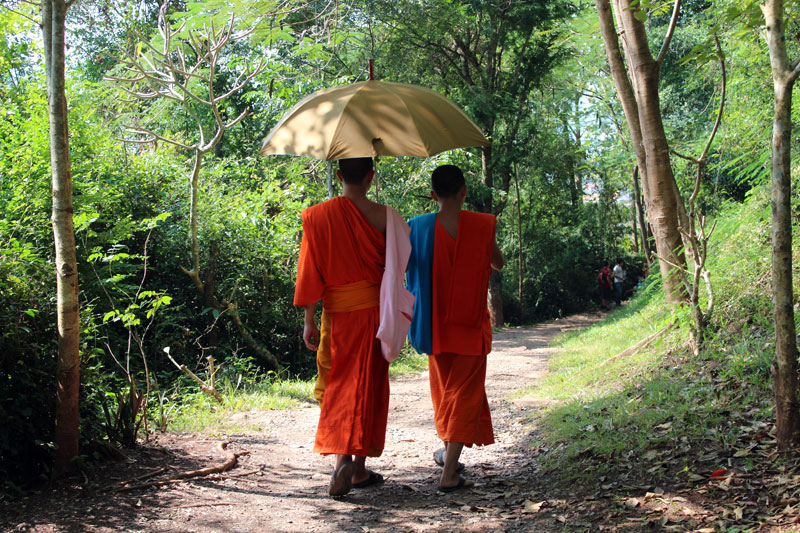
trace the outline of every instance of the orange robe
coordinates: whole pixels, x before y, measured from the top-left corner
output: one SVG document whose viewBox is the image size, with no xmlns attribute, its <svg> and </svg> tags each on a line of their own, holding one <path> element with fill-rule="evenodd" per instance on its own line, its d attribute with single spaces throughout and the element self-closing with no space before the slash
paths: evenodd
<svg viewBox="0 0 800 533">
<path fill-rule="evenodd" d="M 493 216 L 462 211 L 459 217 L 457 240 L 452 238 L 437 219 L 436 224 L 433 251 L 433 321 L 432 328 L 433 354 L 429 359 L 429 373 L 437 432 L 442 441 L 463 443 L 467 446 L 492 444 L 494 440 L 490 411 L 484 385 L 486 370 L 487 355 L 491 350 L 492 336 L 490 318 L 486 304 L 491 255 L 496 222 Z"/>
<path fill-rule="evenodd" d="M 384 269 L 385 255 L 385 236 L 368 222 L 352 201 L 345 197 L 338 197 L 302 211 L 303 231 L 294 304 L 300 307 L 313 304 L 322 299 L 325 317 L 321 343 L 329 343 L 330 360 L 314 450 L 323 454 L 345 454 L 365 456 L 380 456 L 384 446 L 389 400 L 388 363 L 382 354 L 381 344 L 376 335 L 379 324 L 378 293 Z M 319 361 L 321 373 L 326 362 Z"/>
</svg>

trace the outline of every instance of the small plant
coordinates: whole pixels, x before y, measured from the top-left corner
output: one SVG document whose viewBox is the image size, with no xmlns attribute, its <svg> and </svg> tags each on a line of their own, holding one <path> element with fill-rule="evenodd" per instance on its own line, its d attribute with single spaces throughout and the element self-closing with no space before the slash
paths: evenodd
<svg viewBox="0 0 800 533">
<path fill-rule="evenodd" d="M 106 421 L 106 429 L 108 440 L 130 448 L 135 447 L 137 437 L 143 421 L 147 419 L 144 415 L 146 400 L 145 396 L 137 390 L 135 379 L 130 379 L 128 383 L 129 387 L 127 391 L 122 390 L 116 393 L 110 392 L 106 393 L 107 398 L 101 396 L 101 402 Z M 112 418 L 107 399 L 116 400 L 116 408 Z"/>
</svg>

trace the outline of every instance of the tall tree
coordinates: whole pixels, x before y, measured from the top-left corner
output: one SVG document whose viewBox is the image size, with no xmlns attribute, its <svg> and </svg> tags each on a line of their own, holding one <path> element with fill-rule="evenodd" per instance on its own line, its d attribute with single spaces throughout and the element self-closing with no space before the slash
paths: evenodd
<svg viewBox="0 0 800 533">
<path fill-rule="evenodd" d="M 680 0 L 676 0 L 668 31 L 657 58 L 653 57 L 644 24 L 647 14 L 637 0 L 614 0 L 616 16 L 622 27 L 625 57 L 622 52 L 609 0 L 595 0 L 606 53 L 618 94 L 624 110 L 635 151 L 648 213 L 653 230 L 668 302 L 677 303 L 685 298 L 681 277 L 686 261 L 682 249 L 681 225 L 688 229 L 688 219 L 682 222 L 686 212 L 672 170 L 668 146 L 660 109 L 659 84 L 660 70 L 674 30 L 680 7 Z"/>
<path fill-rule="evenodd" d="M 55 441 L 56 447 L 55 472 L 67 472 L 71 467 L 72 459 L 78 455 L 80 366 L 79 361 L 79 296 L 73 213 L 72 189 L 68 126 L 68 112 L 65 88 L 65 19 L 67 11 L 75 0 L 42 0 L 41 7 L 49 115 L 49 137 L 52 180 L 52 214 L 57 282 L 57 326 L 59 335 L 57 377 L 57 406 L 55 426 Z"/>
<path fill-rule="evenodd" d="M 251 350 L 273 369 L 277 370 L 280 366 L 277 358 L 252 335 L 242 320 L 232 294 L 229 299 L 219 299 L 215 293 L 214 273 L 215 247 L 211 245 L 210 264 L 203 278 L 200 259 L 198 204 L 200 188 L 200 173 L 204 157 L 217 147 L 225 134 L 251 113 L 248 107 L 233 118 L 229 118 L 226 105 L 231 96 L 241 91 L 264 70 L 266 62 L 262 57 L 255 66 L 247 62 L 241 67 L 226 65 L 229 70 L 238 69 L 230 78 L 230 83 L 223 88 L 219 87 L 221 72 L 226 68 L 223 50 L 228 46 L 249 37 L 255 28 L 237 32 L 235 15 L 231 15 L 220 27 L 212 25 L 185 31 L 185 23 L 176 28 L 171 26 L 165 3 L 158 17 L 158 37 L 153 43 L 143 40 L 146 51 L 134 53 L 118 60 L 123 70 L 123 77 L 106 75 L 105 79 L 121 83 L 125 92 L 141 102 L 162 101 L 179 106 L 194 125 L 196 130 L 187 133 L 195 142 L 185 141 L 141 125 L 129 126 L 128 131 L 134 135 L 128 142 L 144 144 L 159 141 L 175 146 L 192 154 L 193 164 L 190 179 L 189 232 L 192 263 L 190 268 L 181 267 L 203 299 L 205 306 L 227 314 Z"/>
<path fill-rule="evenodd" d="M 772 279 L 775 331 L 774 391 L 776 404 L 777 439 L 779 448 L 787 450 L 800 445 L 800 408 L 797 395 L 797 349 L 795 323 L 793 309 L 792 268 L 791 187 L 791 128 L 792 90 L 800 72 L 800 60 L 790 61 L 786 50 L 784 5 L 782 0 L 767 0 L 761 7 L 766 25 L 774 93 L 774 108 L 771 153 L 772 209 Z"/>
</svg>

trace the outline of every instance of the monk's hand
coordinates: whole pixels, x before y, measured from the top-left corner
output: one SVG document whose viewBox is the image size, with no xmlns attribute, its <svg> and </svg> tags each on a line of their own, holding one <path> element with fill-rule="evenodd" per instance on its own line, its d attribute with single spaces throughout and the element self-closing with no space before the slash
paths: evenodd
<svg viewBox="0 0 800 533">
<path fill-rule="evenodd" d="M 308 350 L 317 351 L 320 339 L 320 334 L 319 330 L 317 326 L 314 322 L 305 322 L 304 326 L 303 339 Z"/>
</svg>

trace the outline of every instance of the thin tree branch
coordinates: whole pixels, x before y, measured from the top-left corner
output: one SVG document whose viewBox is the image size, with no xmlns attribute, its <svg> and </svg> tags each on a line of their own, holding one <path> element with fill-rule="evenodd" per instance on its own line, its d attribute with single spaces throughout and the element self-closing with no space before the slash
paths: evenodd
<svg viewBox="0 0 800 533">
<path fill-rule="evenodd" d="M 241 78 L 245 73 L 243 72 L 234 84 L 234 86 L 227 92 L 219 96 L 214 99 L 215 103 L 227 98 L 247 85 L 250 81 L 264 70 L 266 65 L 262 59 L 258 67 L 249 74 L 242 80 Z"/>
<path fill-rule="evenodd" d="M 673 11 L 668 29 L 660 51 L 656 61 L 659 70 L 663 62 L 669 47 L 669 45 L 673 36 L 679 13 L 681 4 L 681 0 L 675 0 Z"/>
<path fill-rule="evenodd" d="M 19 11 L 17 11 L 9 7 L 4 5 L 0 5 L 0 8 L 8 11 L 22 17 L 35 24 L 38 26 L 41 22 L 37 20 L 28 15 L 25 14 Z"/>
<path fill-rule="evenodd" d="M 183 149 L 190 150 L 196 150 L 197 147 L 188 145 L 175 140 L 164 137 L 146 128 L 138 127 L 127 127 L 126 130 L 134 133 L 148 135 L 152 137 L 149 142 L 156 140 L 160 140 L 167 143 L 174 145 Z"/>
<path fill-rule="evenodd" d="M 673 149 L 671 149 L 670 152 L 682 159 L 698 164 L 701 162 L 691 156 L 684 155 L 680 153 Z"/>
<path fill-rule="evenodd" d="M 704 162 L 721 122 L 726 98 L 726 71 L 725 60 L 717 34 L 714 34 L 714 36 L 717 52 L 720 61 L 722 82 L 720 102 L 716 119 L 705 148 L 699 159 L 699 162 Z"/>
</svg>

